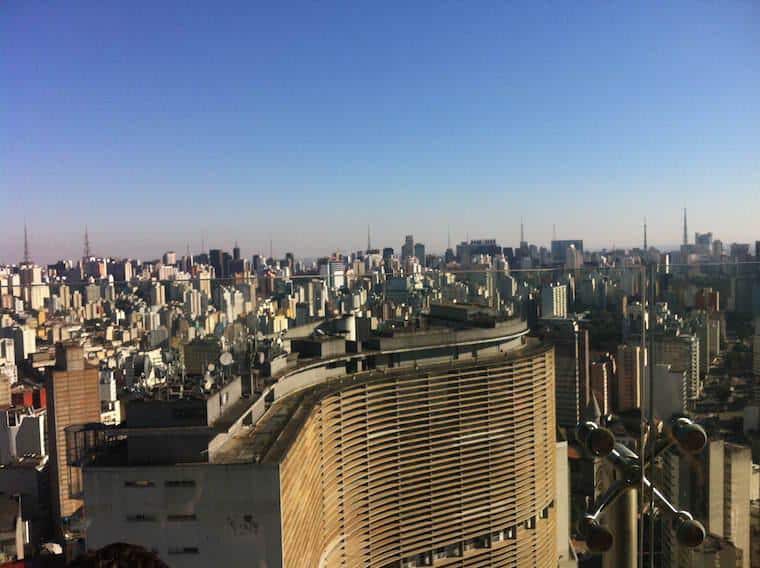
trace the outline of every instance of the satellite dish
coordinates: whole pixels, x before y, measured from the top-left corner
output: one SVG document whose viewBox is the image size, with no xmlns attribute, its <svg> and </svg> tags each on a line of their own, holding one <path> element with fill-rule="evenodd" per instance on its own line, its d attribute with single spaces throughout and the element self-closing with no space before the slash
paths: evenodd
<svg viewBox="0 0 760 568">
<path fill-rule="evenodd" d="M 221 365 L 226 366 L 232 365 L 234 361 L 233 358 L 232 354 L 229 352 L 223 352 L 220 356 L 219 361 Z"/>
</svg>

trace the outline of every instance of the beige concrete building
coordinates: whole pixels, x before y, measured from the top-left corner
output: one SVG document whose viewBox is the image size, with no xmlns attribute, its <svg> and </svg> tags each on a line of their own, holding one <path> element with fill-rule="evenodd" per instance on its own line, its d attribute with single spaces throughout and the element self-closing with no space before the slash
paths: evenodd
<svg viewBox="0 0 760 568">
<path fill-rule="evenodd" d="M 120 455 L 115 444 L 84 468 L 88 548 L 98 548 L 118 540 L 153 549 L 172 566 L 247 565 L 275 567 L 350 566 L 404 567 L 431 566 L 553 567 L 568 557 L 567 538 L 558 533 L 558 517 L 567 531 L 567 490 L 557 472 L 558 447 L 555 440 L 554 351 L 549 345 L 525 340 L 526 327 L 516 320 L 488 328 L 468 327 L 461 321 L 458 329 L 439 328 L 379 338 L 367 352 L 304 361 L 278 374 L 276 383 L 245 410 L 237 403 L 208 426 L 173 427 L 165 433 L 126 431 L 126 452 Z M 162 452 L 144 453 L 138 463 L 129 448 L 133 437 L 144 451 L 151 436 L 176 454 L 160 463 Z M 190 444 L 171 441 L 178 435 L 195 440 L 206 437 L 205 450 L 179 455 Z"/>
<path fill-rule="evenodd" d="M 49 376 L 47 385 L 48 409 L 48 430 L 53 511 L 56 518 L 72 516 L 82 505 L 82 499 L 74 496 L 81 494 L 81 479 L 78 471 L 72 472 L 67 463 L 65 428 L 75 424 L 96 423 L 100 421 L 99 371 L 97 367 L 86 364 L 83 347 L 75 343 L 58 344 L 56 356 L 56 366 Z"/>
</svg>

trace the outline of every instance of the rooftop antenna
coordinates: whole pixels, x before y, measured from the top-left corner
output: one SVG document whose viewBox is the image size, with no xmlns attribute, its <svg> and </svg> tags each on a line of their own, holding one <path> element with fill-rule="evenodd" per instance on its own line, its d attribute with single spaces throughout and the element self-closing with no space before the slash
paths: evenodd
<svg viewBox="0 0 760 568">
<path fill-rule="evenodd" d="M 647 219 L 648 218 L 644 217 L 643 232 L 643 250 L 646 251 L 648 250 L 647 239 Z"/>
<path fill-rule="evenodd" d="M 28 238 L 27 225 L 25 220 L 24 222 L 24 251 L 23 255 L 24 263 L 26 264 L 30 263 L 30 256 Z"/>
<path fill-rule="evenodd" d="M 91 256 L 91 252 L 88 231 L 88 227 L 89 226 L 85 225 L 84 242 L 84 257 L 86 258 L 90 258 Z"/>
</svg>

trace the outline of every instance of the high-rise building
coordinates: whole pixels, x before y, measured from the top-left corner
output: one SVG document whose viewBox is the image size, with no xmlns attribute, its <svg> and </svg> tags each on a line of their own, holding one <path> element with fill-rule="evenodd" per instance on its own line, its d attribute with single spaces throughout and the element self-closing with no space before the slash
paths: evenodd
<svg viewBox="0 0 760 568">
<path fill-rule="evenodd" d="M 583 240 L 577 239 L 570 240 L 551 240 L 551 254 L 553 262 L 564 265 L 567 261 L 567 251 L 570 246 L 573 245 L 575 250 L 582 258 L 583 254 Z"/>
<path fill-rule="evenodd" d="M 414 246 L 414 255 L 422 266 L 425 266 L 426 261 L 425 254 L 425 245 L 421 243 L 416 243 Z"/>
<path fill-rule="evenodd" d="M 223 261 L 223 252 L 219 249 L 211 249 L 209 252 L 209 263 L 214 269 L 214 278 L 222 278 L 226 275 L 224 274 Z"/>
<path fill-rule="evenodd" d="M 752 464 L 751 448 L 723 440 L 711 440 L 703 452 L 696 456 L 685 456 L 675 451 L 667 451 L 663 457 L 663 490 L 678 508 L 689 510 L 697 519 L 703 522 L 712 539 L 724 539 L 734 545 L 738 562 L 731 566 L 750 568 L 750 511 Z M 665 527 L 662 540 L 663 548 L 663 567 L 682 568 L 709 565 L 701 561 L 712 556 L 704 545 L 696 550 L 691 550 L 678 546 L 671 527 Z"/>
<path fill-rule="evenodd" d="M 550 318 L 541 320 L 543 336 L 555 346 L 555 363 L 556 367 L 555 392 L 555 407 L 558 426 L 570 429 L 575 428 L 580 420 L 583 412 L 590 399 L 589 377 L 590 373 L 589 332 L 580 321 L 573 319 L 555 319 Z"/>
<path fill-rule="evenodd" d="M 615 387 L 616 395 L 616 406 L 615 410 L 620 411 L 628 410 L 641 407 L 641 382 L 643 370 L 643 353 L 640 346 L 630 345 L 624 344 L 619 346 L 617 352 L 616 364 L 617 378 Z"/>
<path fill-rule="evenodd" d="M 671 366 L 673 371 L 687 371 L 687 399 L 697 399 L 701 391 L 699 344 L 699 339 L 692 335 L 684 334 L 679 336 L 657 335 L 654 342 L 653 364 L 663 363 Z"/>
<path fill-rule="evenodd" d="M 567 308 L 568 304 L 567 293 L 567 285 L 557 283 L 553 283 L 541 289 L 541 295 L 542 317 L 547 318 L 563 318 L 567 317 Z"/>
<path fill-rule="evenodd" d="M 599 357 L 591 362 L 589 368 L 589 382 L 590 390 L 596 400 L 602 415 L 606 415 L 612 412 L 612 390 L 614 370 L 614 359 L 608 354 Z"/>
<path fill-rule="evenodd" d="M 181 415 L 170 410 L 175 401 L 160 402 L 167 409 L 150 414 L 126 410 L 131 422 L 123 454 L 112 445 L 101 463 L 95 447 L 83 453 L 94 460 L 84 465 L 88 548 L 98 548 L 117 540 L 153 549 L 171 564 L 193 567 L 212 564 L 286 566 L 484 566 L 557 566 L 558 554 L 557 518 L 567 518 L 566 495 L 558 500 L 554 411 L 554 350 L 547 344 L 522 339 L 527 330 L 520 320 L 496 321 L 492 327 L 467 326 L 470 317 L 482 319 L 482 307 L 455 306 L 431 311 L 431 323 L 453 317 L 457 324 L 446 331 L 447 343 L 440 344 L 440 331 L 431 328 L 371 338 L 367 351 L 348 355 L 345 351 L 277 374 L 276 386 L 247 408 L 232 400 L 221 415 L 210 413 L 219 403 L 210 400 L 197 420 L 185 401 Z M 140 419 L 160 420 L 164 423 L 140 434 Z M 302 342 L 316 348 L 337 338 Z M 241 428 L 247 417 L 257 425 L 255 429 Z"/>
<path fill-rule="evenodd" d="M 405 241 L 402 246 L 401 253 L 401 259 L 405 260 L 410 257 L 414 256 L 414 240 L 413 235 L 408 235 L 405 237 Z"/>
<path fill-rule="evenodd" d="M 71 517 L 81 508 L 81 476 L 72 473 L 68 465 L 66 450 L 66 428 L 76 424 L 99 423 L 101 410 L 99 386 L 99 369 L 85 362 L 84 349 L 81 345 L 74 342 L 56 345 L 56 365 L 48 377 L 47 386 L 49 451 L 51 458 L 51 486 L 53 510 L 56 520 Z"/>
<path fill-rule="evenodd" d="M 173 251 L 167 251 L 163 256 L 162 261 L 164 265 L 172 265 L 172 266 L 177 264 L 177 253 Z"/>
<path fill-rule="evenodd" d="M 159 307 L 164 305 L 166 302 L 166 297 L 164 285 L 162 282 L 152 282 L 150 290 L 150 297 L 151 305 Z"/>
</svg>

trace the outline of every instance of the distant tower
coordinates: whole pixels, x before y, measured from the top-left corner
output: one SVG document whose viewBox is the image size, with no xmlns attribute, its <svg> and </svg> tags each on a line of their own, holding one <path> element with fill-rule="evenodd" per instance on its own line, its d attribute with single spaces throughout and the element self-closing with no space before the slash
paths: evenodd
<svg viewBox="0 0 760 568">
<path fill-rule="evenodd" d="M 25 264 L 29 264 L 31 262 L 29 249 L 28 238 L 27 225 L 24 221 L 24 247 L 23 260 Z"/>
<path fill-rule="evenodd" d="M 368 223 L 367 228 L 367 251 L 371 250 L 371 241 L 370 226 Z"/>
<path fill-rule="evenodd" d="M 85 228 L 84 239 L 84 258 L 90 258 L 91 256 L 90 241 L 89 243 L 88 228 L 86 224 Z"/>
<path fill-rule="evenodd" d="M 644 218 L 643 231 L 643 250 L 646 251 L 648 250 L 647 241 L 647 220 L 645 216 Z"/>
<path fill-rule="evenodd" d="M 685 207 L 683 210 L 683 245 L 687 245 L 688 243 L 687 221 L 687 210 Z"/>
<path fill-rule="evenodd" d="M 272 259 L 273 257 L 273 246 L 271 234 L 270 233 L 269 246 L 269 258 Z"/>
<path fill-rule="evenodd" d="M 523 218 L 521 215 L 520 230 L 520 243 L 521 243 L 525 242 L 524 235 L 524 227 Z"/>
<path fill-rule="evenodd" d="M 557 239 L 556 228 L 556 224 L 553 224 L 553 228 L 552 239 L 555 240 Z"/>
</svg>

